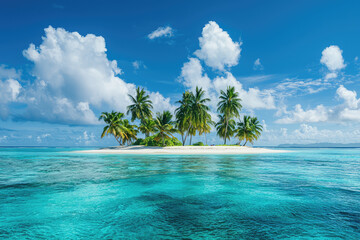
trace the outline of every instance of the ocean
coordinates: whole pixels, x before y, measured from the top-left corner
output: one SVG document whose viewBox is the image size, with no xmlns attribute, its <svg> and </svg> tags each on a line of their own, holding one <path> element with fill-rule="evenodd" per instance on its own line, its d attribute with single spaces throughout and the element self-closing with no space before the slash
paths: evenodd
<svg viewBox="0 0 360 240">
<path fill-rule="evenodd" d="M 353 148 L 293 149 L 288 153 L 241 155 L 198 155 L 194 156 L 174 155 L 114 155 L 74 153 L 72 148 L 0 148 L 0 239 L 204 239 L 360 239 L 360 149 Z"/>
</svg>

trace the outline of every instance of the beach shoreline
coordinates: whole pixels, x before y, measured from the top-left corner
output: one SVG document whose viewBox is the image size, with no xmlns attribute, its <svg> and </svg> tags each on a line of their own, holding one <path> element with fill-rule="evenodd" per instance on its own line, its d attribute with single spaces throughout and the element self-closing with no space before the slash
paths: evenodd
<svg viewBox="0 0 360 240">
<path fill-rule="evenodd" d="M 143 146 L 122 146 L 102 148 L 103 149 L 75 151 L 78 153 L 82 153 L 105 154 L 128 154 L 141 155 L 146 154 L 157 155 L 161 154 L 168 155 L 233 155 L 252 154 L 275 153 L 285 153 L 290 151 L 284 150 L 261 148 L 256 148 L 244 146 L 183 146 L 161 147 L 153 147 Z"/>
</svg>

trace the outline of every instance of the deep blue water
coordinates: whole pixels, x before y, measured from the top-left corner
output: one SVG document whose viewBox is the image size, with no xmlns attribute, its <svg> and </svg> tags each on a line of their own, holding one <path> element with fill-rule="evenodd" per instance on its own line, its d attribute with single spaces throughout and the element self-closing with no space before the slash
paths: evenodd
<svg viewBox="0 0 360 240">
<path fill-rule="evenodd" d="M 97 155 L 72 153 L 72 149 L 50 148 L 0 148 L 0 238 L 23 239 L 159 239 L 183 238 L 188 239 L 350 239 L 360 239 L 360 149 L 295 149 L 290 153 L 234 156 L 209 156 Z"/>
</svg>

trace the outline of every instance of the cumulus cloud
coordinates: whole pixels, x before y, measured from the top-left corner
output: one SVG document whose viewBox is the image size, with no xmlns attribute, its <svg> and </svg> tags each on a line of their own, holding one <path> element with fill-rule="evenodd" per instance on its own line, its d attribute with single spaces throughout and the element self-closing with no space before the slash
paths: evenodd
<svg viewBox="0 0 360 240">
<path fill-rule="evenodd" d="M 29 48 L 23 51 L 23 55 L 35 65 L 32 72 L 36 80 L 23 89 L 21 96 L 17 96 L 22 86 L 15 80 L 0 83 L 5 86 L 0 88 L 5 93 L 1 95 L 2 102 L 13 100 L 17 97 L 19 101 L 27 104 L 26 110 L 21 114 L 16 115 L 18 120 L 32 120 L 68 124 L 95 124 L 99 123 L 94 111 L 114 110 L 125 112 L 130 100 L 127 94 L 134 94 L 136 86 L 123 80 L 118 76 L 122 72 L 116 61 L 107 59 L 105 41 L 103 37 L 90 34 L 83 36 L 76 32 L 69 32 L 61 28 L 46 27 L 42 43 L 38 47 L 31 43 Z M 168 107 L 171 101 L 158 93 L 151 93 L 154 99 L 162 99 L 157 104 Z"/>
<path fill-rule="evenodd" d="M 240 57 L 241 47 L 240 49 L 241 44 L 238 42 L 233 42 L 233 41 L 227 32 L 220 28 L 218 24 L 211 20 L 208 24 L 206 24 L 202 31 L 202 35 L 199 39 L 200 45 L 200 49 L 194 53 L 198 58 L 204 61 L 206 65 L 215 69 L 223 71 L 227 67 L 231 67 L 237 65 Z"/>
<path fill-rule="evenodd" d="M 195 86 L 201 87 L 205 90 L 207 91 L 210 89 L 211 85 L 211 81 L 209 77 L 205 74 L 203 73 L 203 69 L 199 60 L 200 59 L 194 58 L 189 58 L 189 61 L 184 64 L 181 70 L 181 75 L 180 80 L 184 85 L 184 86 L 188 87 L 192 90 L 193 90 L 197 87 Z"/>
<path fill-rule="evenodd" d="M 77 142 L 77 144 L 82 145 L 88 145 L 96 143 L 95 137 L 94 133 L 87 134 L 89 133 L 86 131 L 84 131 L 83 134 L 76 138 Z"/>
<path fill-rule="evenodd" d="M 327 122 L 355 121 L 360 121 L 360 99 L 357 98 L 357 92 L 346 89 L 342 84 L 336 91 L 338 98 L 343 101 L 341 104 L 335 106 L 327 107 L 323 105 L 318 105 L 312 109 L 304 110 L 300 104 L 297 104 L 292 111 L 283 111 L 279 114 L 286 116 L 275 121 L 278 123 L 289 124 L 294 123 Z"/>
<path fill-rule="evenodd" d="M 256 70 L 263 70 L 263 66 L 260 61 L 260 58 L 257 58 L 254 63 L 253 69 Z"/>
<path fill-rule="evenodd" d="M 316 126 L 304 123 L 292 130 L 285 128 L 269 128 L 267 132 L 264 131 L 262 135 L 258 144 L 265 145 L 275 145 L 283 143 L 293 143 L 297 144 L 314 143 L 324 142 L 339 143 L 350 143 L 357 142 L 360 136 L 360 131 L 352 128 L 348 129 L 334 129 L 334 127 L 320 128 Z"/>
<path fill-rule="evenodd" d="M 165 26 L 167 27 L 160 27 L 155 30 L 149 34 L 148 33 L 148 38 L 152 40 L 153 39 L 163 37 L 172 37 L 173 35 L 173 29 L 169 26 Z"/>
<path fill-rule="evenodd" d="M 311 122 L 323 122 L 328 120 L 328 115 L 329 115 L 328 111 L 323 105 L 319 105 L 314 108 L 315 109 L 304 110 L 300 104 L 297 104 L 294 108 L 294 110 L 289 112 L 287 117 L 282 118 L 276 121 L 278 123 L 288 124 L 292 123 Z"/>
<path fill-rule="evenodd" d="M 20 84 L 16 79 L 20 79 L 20 72 L 19 72 L 13 68 L 8 68 L 8 67 L 4 65 L 0 65 L 0 119 L 4 120 L 7 119 L 9 112 L 8 105 L 9 103 L 18 101 L 18 97 L 22 88 Z"/>
<path fill-rule="evenodd" d="M 275 103 L 274 98 L 271 90 L 264 90 L 262 91 L 257 88 L 250 88 L 247 90 L 244 89 L 242 85 L 230 72 L 226 72 L 225 76 L 216 77 L 213 82 L 214 88 L 217 92 L 219 94 L 221 90 L 225 90 L 229 86 L 234 86 L 240 97 L 243 101 L 242 102 L 243 107 L 250 109 L 275 109 Z"/>
<path fill-rule="evenodd" d="M 170 103 L 170 98 L 166 98 L 161 94 L 158 92 L 152 92 L 148 95 L 150 95 L 150 100 L 152 101 L 154 109 L 153 110 L 154 113 L 159 112 L 161 112 L 165 110 L 169 110 L 170 112 L 174 112 L 176 107 Z"/>
<path fill-rule="evenodd" d="M 4 120 L 7 118 L 9 112 L 8 107 L 8 103 L 17 101 L 17 99 L 21 90 L 21 86 L 19 82 L 16 80 L 12 79 L 8 79 L 4 81 L 0 81 L 0 118 Z"/>
<path fill-rule="evenodd" d="M 360 99 L 357 99 L 357 93 L 354 91 L 347 90 L 342 84 L 337 90 L 336 92 L 339 98 L 343 100 L 345 102 L 344 103 L 339 114 L 339 118 L 343 120 L 358 121 L 360 121 Z"/>
<path fill-rule="evenodd" d="M 197 86 L 203 88 L 206 92 L 206 97 L 210 98 L 211 100 L 210 104 L 215 111 L 221 89 L 224 90 L 229 86 L 234 86 L 239 94 L 241 99 L 243 100 L 242 105 L 249 110 L 254 109 L 275 109 L 275 101 L 271 90 L 262 90 L 255 88 L 244 89 L 240 81 L 239 81 L 228 71 L 224 68 L 233 66 L 237 64 L 240 56 L 240 43 L 233 42 L 228 33 L 220 28 L 215 22 L 210 21 L 203 29 L 202 36 L 199 38 L 200 42 L 200 49 L 194 52 L 197 57 L 191 57 L 188 62 L 184 63 L 179 80 L 183 85 L 193 91 Z M 221 70 L 220 72 L 216 72 L 217 75 L 212 81 L 208 76 L 203 67 L 199 59 L 202 59 L 206 65 L 210 67 L 214 70 Z"/>
<path fill-rule="evenodd" d="M 4 65 L 0 65 L 0 80 L 5 79 L 19 79 L 21 74 L 20 73 L 20 72 L 13 68 L 10 68 Z"/>
<path fill-rule="evenodd" d="M 322 56 L 320 62 L 326 66 L 330 71 L 337 71 L 342 69 L 346 67 L 346 64 L 344 64 L 344 60 L 342 55 L 342 51 L 339 47 L 335 45 L 331 45 L 323 50 L 322 52 Z"/>
<path fill-rule="evenodd" d="M 339 97 L 339 98 L 343 99 L 346 106 L 347 107 L 352 109 L 356 109 L 360 107 L 360 99 L 357 99 L 357 93 L 354 91 L 349 90 L 347 89 L 342 85 L 337 89 L 336 93 Z"/>
</svg>

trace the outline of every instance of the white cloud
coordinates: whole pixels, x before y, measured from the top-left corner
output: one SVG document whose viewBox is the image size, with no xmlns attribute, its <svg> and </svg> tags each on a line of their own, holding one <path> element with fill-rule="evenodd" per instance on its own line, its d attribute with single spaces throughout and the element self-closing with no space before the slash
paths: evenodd
<svg viewBox="0 0 360 240">
<path fill-rule="evenodd" d="M 339 98 L 344 100 L 344 104 L 339 113 L 339 117 L 341 120 L 360 121 L 360 99 L 357 99 L 357 93 L 354 91 L 347 90 L 342 84 L 337 90 L 336 92 Z"/>
<path fill-rule="evenodd" d="M 329 114 L 328 110 L 322 105 L 317 105 L 314 109 L 310 109 L 305 111 L 300 104 L 297 104 L 294 109 L 294 110 L 287 113 L 288 116 L 280 119 L 276 121 L 277 123 L 288 124 L 294 123 L 311 122 L 323 122 L 328 120 Z"/>
<path fill-rule="evenodd" d="M 322 56 L 320 62 L 326 66 L 330 71 L 337 71 L 342 69 L 346 67 L 346 64 L 344 64 L 344 60 L 342 55 L 342 51 L 339 47 L 335 45 L 331 45 L 323 50 L 322 52 Z"/>
<path fill-rule="evenodd" d="M 127 105 L 131 104 L 128 94 L 135 94 L 135 85 L 126 82 L 117 75 L 122 73 L 115 60 L 112 61 L 107 58 L 106 52 L 105 41 L 103 37 L 90 34 L 83 36 L 76 32 L 69 32 L 61 28 L 54 29 L 51 26 L 45 29 L 45 35 L 39 48 L 32 44 L 23 52 L 25 57 L 34 63 L 34 68 L 33 73 L 37 80 L 27 89 L 22 100 L 28 104 L 27 112 L 21 117 L 28 120 L 33 120 L 71 124 L 95 124 L 99 123 L 92 109 L 96 109 L 102 111 L 113 110 L 125 112 Z"/>
<path fill-rule="evenodd" d="M 139 61 L 137 60 L 132 62 L 132 66 L 133 66 L 135 70 L 140 70 L 138 69 L 142 68 L 146 69 L 147 68 L 142 61 Z"/>
<path fill-rule="evenodd" d="M 263 133 L 260 139 L 257 143 L 257 145 L 272 145 L 272 146 L 283 143 L 288 144 L 295 144 L 318 143 L 322 142 L 339 143 L 351 143 L 358 142 L 360 135 L 360 131 L 352 129 L 353 128 L 347 129 L 334 129 L 334 126 L 326 128 L 319 129 L 318 127 L 304 123 L 294 130 L 290 130 L 286 128 L 279 128 L 281 129 L 271 128 L 267 130 L 269 131 Z"/>
<path fill-rule="evenodd" d="M 189 58 L 189 61 L 184 64 L 181 70 L 180 83 L 181 81 L 184 85 L 184 86 L 188 87 L 192 90 L 193 90 L 197 87 L 195 86 L 201 87 L 206 91 L 210 90 L 211 85 L 211 81 L 207 75 L 203 73 L 203 69 L 200 62 L 197 58 Z"/>
<path fill-rule="evenodd" d="M 256 70 L 263 70 L 263 66 L 260 61 L 260 58 L 257 58 L 254 63 L 253 69 Z"/>
<path fill-rule="evenodd" d="M 338 74 L 334 72 L 330 72 L 332 73 L 327 73 L 325 76 L 325 80 L 329 80 L 332 79 L 337 78 Z"/>
<path fill-rule="evenodd" d="M 82 145 L 82 144 L 84 145 L 88 145 L 96 143 L 95 136 L 93 133 L 88 134 L 88 132 L 86 131 L 84 131 L 83 134 L 76 139 L 77 140 L 77 144 Z"/>
<path fill-rule="evenodd" d="M 172 114 L 173 113 L 176 107 L 170 103 L 170 98 L 166 98 L 161 94 L 158 92 L 152 92 L 148 95 L 150 95 L 150 100 L 152 101 L 154 109 L 153 110 L 154 113 L 159 112 L 161 112 L 165 110 L 169 110 Z"/>
<path fill-rule="evenodd" d="M 0 80 L 5 79 L 19 79 L 21 74 L 16 69 L 12 68 L 8 68 L 8 67 L 4 65 L 0 65 Z"/>
<path fill-rule="evenodd" d="M 336 90 L 337 97 L 344 102 L 336 106 L 326 107 L 322 105 L 318 105 L 312 109 L 304 110 L 300 104 L 297 104 L 292 111 L 283 111 L 279 112 L 279 115 L 285 115 L 285 117 L 280 118 L 275 122 L 286 124 L 296 123 L 325 122 L 332 122 L 355 121 L 360 121 L 360 99 L 357 98 L 357 94 L 355 91 L 351 91 L 347 89 L 342 85 Z"/>
<path fill-rule="evenodd" d="M 160 27 L 158 28 L 154 31 L 149 34 L 148 33 L 148 38 L 151 39 L 153 39 L 163 37 L 172 37 L 173 35 L 173 29 L 171 27 L 167 26 L 165 27 Z"/>
<path fill-rule="evenodd" d="M 296 139 L 303 140 L 301 141 L 307 140 L 307 142 L 316 142 L 323 141 L 330 142 L 339 141 L 339 137 L 340 137 L 345 134 L 340 130 L 336 130 L 332 129 L 333 130 L 326 129 L 320 130 L 316 127 L 306 124 L 301 124 L 299 129 L 294 130 L 293 134 L 293 138 Z"/>
<path fill-rule="evenodd" d="M 136 70 L 140 68 L 140 64 L 139 61 L 136 61 L 132 62 L 133 67 L 134 67 Z"/>
<path fill-rule="evenodd" d="M 340 98 L 344 100 L 346 107 L 353 109 L 356 109 L 360 107 L 360 99 L 357 99 L 357 94 L 355 91 L 351 91 L 347 89 L 342 85 L 337 89 L 336 93 Z"/>
<path fill-rule="evenodd" d="M 51 134 L 47 133 L 45 134 L 43 134 L 39 136 L 37 136 L 36 141 L 39 143 L 43 142 L 43 140 L 51 136 Z"/>
<path fill-rule="evenodd" d="M 240 56 L 240 43 L 234 43 L 227 32 L 222 30 L 216 23 L 211 21 L 203 27 L 202 37 L 199 38 L 200 42 L 200 50 L 195 51 L 195 55 L 204 61 L 206 65 L 211 67 L 216 70 L 221 70 L 220 75 L 211 80 L 205 72 L 199 59 L 190 57 L 188 62 L 184 63 L 179 80 L 183 85 L 193 91 L 197 86 L 203 88 L 206 92 L 206 97 L 211 98 L 210 106 L 215 110 L 221 90 L 225 90 L 229 86 L 234 86 L 242 99 L 242 105 L 249 110 L 252 109 L 275 109 L 275 103 L 272 90 L 260 90 L 257 88 L 250 88 L 246 91 L 242 85 L 229 71 L 225 71 L 225 67 L 230 67 L 237 64 Z M 267 77 L 259 77 L 262 79 Z"/>
<path fill-rule="evenodd" d="M 194 53 L 199 59 L 204 60 L 205 64 L 208 66 L 221 71 L 225 69 L 225 67 L 231 67 L 237 65 L 240 57 L 241 48 L 240 47 L 241 44 L 238 42 L 233 42 L 228 33 L 219 27 L 217 23 L 211 20 L 208 24 L 206 24 L 202 31 L 202 35 L 199 39 L 200 45 L 200 49 Z"/>
<path fill-rule="evenodd" d="M 311 94 L 319 92 L 328 88 L 332 85 L 331 84 L 321 79 L 301 79 L 291 78 L 287 78 L 284 80 L 275 87 L 275 91 L 276 90 L 278 95 L 285 96 L 293 96 L 293 95 L 301 93 L 306 94 Z"/>
<path fill-rule="evenodd" d="M 238 81 L 236 79 L 230 72 L 226 72 L 226 76 L 216 77 L 213 82 L 215 91 L 219 94 L 221 90 L 225 90 L 229 86 L 234 86 L 239 95 L 242 100 L 243 107 L 250 109 L 275 109 L 275 103 L 274 98 L 271 90 L 264 90 L 262 91 L 257 88 L 249 88 L 247 92 L 242 86 L 242 84 Z"/>
<path fill-rule="evenodd" d="M 8 79 L 4 81 L 0 81 L 0 118 L 4 120 L 6 119 L 9 113 L 8 107 L 8 103 L 17 101 L 17 99 L 21 90 L 21 86 L 19 82 L 13 79 Z"/>
</svg>

